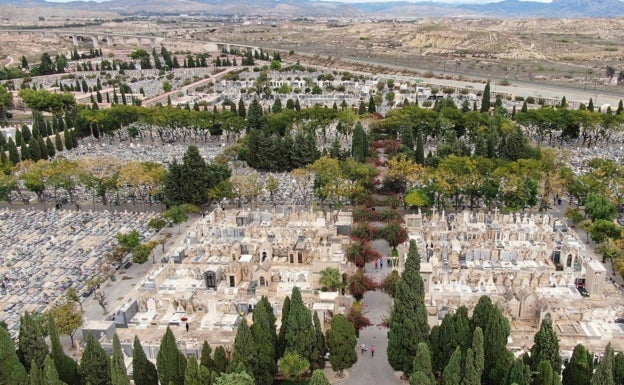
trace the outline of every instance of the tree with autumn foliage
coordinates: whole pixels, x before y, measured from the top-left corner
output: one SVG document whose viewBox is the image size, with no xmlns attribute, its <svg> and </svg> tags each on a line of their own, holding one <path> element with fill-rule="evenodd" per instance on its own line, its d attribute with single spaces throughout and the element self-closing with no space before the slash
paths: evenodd
<svg viewBox="0 0 624 385">
<path fill-rule="evenodd" d="M 395 248 L 408 240 L 408 235 L 407 231 L 402 224 L 398 221 L 392 221 L 378 231 L 383 239 L 385 239 L 389 243 L 391 247 Z"/>
<path fill-rule="evenodd" d="M 364 267 L 366 263 L 373 261 L 377 259 L 381 258 L 381 256 L 372 246 L 369 242 L 363 241 L 356 241 L 351 243 L 351 244 L 347 250 L 346 256 L 348 261 L 353 263 L 360 269 Z"/>
<path fill-rule="evenodd" d="M 362 329 L 371 325 L 370 320 L 364 316 L 362 309 L 362 303 L 358 302 L 353 303 L 346 316 L 347 320 L 353 324 L 356 330 L 356 332 Z"/>
<path fill-rule="evenodd" d="M 358 302 L 362 299 L 365 292 L 376 289 L 377 285 L 373 280 L 364 273 L 363 269 L 358 268 L 356 272 L 348 277 L 347 287 L 349 291 Z"/>
</svg>

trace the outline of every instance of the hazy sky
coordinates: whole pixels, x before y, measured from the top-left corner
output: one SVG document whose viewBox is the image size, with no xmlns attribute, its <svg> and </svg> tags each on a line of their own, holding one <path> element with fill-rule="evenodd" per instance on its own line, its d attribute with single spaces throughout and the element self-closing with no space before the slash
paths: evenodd
<svg viewBox="0 0 624 385">
<path fill-rule="evenodd" d="M 488 3 L 502 1 L 500 0 L 310 0 L 313 1 L 328 1 L 348 3 L 357 3 L 378 2 L 401 1 L 414 2 L 431 1 L 435 2 L 452 3 Z M 45 0 L 51 2 L 63 2 L 74 1 L 76 0 Z M 549 2 L 552 0 L 519 0 L 522 1 L 532 1 L 545 2 Z M 92 1 L 101 2 L 106 0 L 87 0 Z M 88 1 L 86 0 L 80 0 L 83 1 Z"/>
</svg>

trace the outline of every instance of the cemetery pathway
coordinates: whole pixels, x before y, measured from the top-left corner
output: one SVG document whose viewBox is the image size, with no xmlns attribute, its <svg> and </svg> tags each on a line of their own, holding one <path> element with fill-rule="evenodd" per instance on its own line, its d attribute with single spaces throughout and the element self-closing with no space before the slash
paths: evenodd
<svg viewBox="0 0 624 385">
<path fill-rule="evenodd" d="M 392 300 L 390 296 L 380 291 L 366 292 L 362 301 L 364 314 L 370 319 L 372 325 L 360 331 L 357 348 L 358 361 L 349 371 L 349 375 L 345 380 L 331 382 L 342 385 L 404 385 L 408 382 L 400 379 L 400 373 L 394 371 L 388 362 L 386 350 L 388 342 L 388 328 L 382 325 L 384 319 L 389 318 Z M 379 282 L 392 271 L 384 260 L 384 267 L 376 270 L 373 262 L 366 265 L 367 274 L 376 281 Z M 390 251 L 388 244 L 384 241 L 377 240 L 372 243 L 382 256 L 388 256 Z M 362 355 L 359 347 L 362 343 L 366 344 L 368 350 Z M 373 344 L 375 348 L 375 356 L 371 356 L 370 348 Z"/>
</svg>

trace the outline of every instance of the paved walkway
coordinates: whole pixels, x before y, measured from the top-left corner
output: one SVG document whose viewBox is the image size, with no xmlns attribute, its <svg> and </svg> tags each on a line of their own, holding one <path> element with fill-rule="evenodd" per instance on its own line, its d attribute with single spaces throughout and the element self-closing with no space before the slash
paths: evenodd
<svg viewBox="0 0 624 385">
<path fill-rule="evenodd" d="M 349 375 L 346 379 L 338 381 L 332 381 L 332 383 L 343 385 L 405 385 L 408 381 L 402 381 L 399 377 L 401 373 L 394 371 L 388 362 L 386 350 L 388 342 L 388 328 L 382 325 L 390 316 L 392 300 L 390 296 L 380 291 L 366 292 L 362 301 L 364 315 L 370 319 L 372 325 L 360 331 L 357 348 L 358 354 L 358 361 L 349 371 Z M 367 274 L 379 283 L 392 269 L 387 267 L 386 261 L 384 261 L 384 267 L 376 270 L 373 262 L 366 265 Z M 388 256 L 389 248 L 385 241 L 375 241 L 373 244 L 378 252 L 383 256 Z M 360 347 L 362 343 L 366 344 L 368 351 L 361 355 Z M 374 358 L 371 354 L 370 348 L 373 344 L 375 348 Z"/>
</svg>

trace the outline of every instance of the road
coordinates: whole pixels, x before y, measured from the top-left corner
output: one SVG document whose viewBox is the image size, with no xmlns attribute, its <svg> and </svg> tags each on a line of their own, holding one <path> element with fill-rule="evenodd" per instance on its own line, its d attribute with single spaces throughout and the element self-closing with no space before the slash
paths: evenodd
<svg viewBox="0 0 624 385">
<path fill-rule="evenodd" d="M 382 325 L 384 319 L 389 318 L 392 301 L 391 297 L 380 291 L 369 291 L 364 296 L 362 303 L 365 316 L 369 318 L 372 325 L 360 331 L 360 336 L 358 340 L 358 361 L 349 371 L 349 376 L 343 380 L 333 382 L 331 383 L 343 385 L 404 385 L 408 382 L 399 379 L 400 373 L 394 371 L 388 362 L 386 350 L 388 341 L 388 328 Z M 379 283 L 391 270 L 385 263 L 382 269 L 375 269 L 374 263 L 368 263 L 366 267 L 367 274 Z M 374 241 L 374 245 L 377 251 L 384 256 L 389 255 L 389 249 L 386 241 Z M 362 355 L 359 348 L 363 342 L 370 349 Z M 371 354 L 370 348 L 373 344 L 375 348 L 374 358 Z"/>
</svg>

